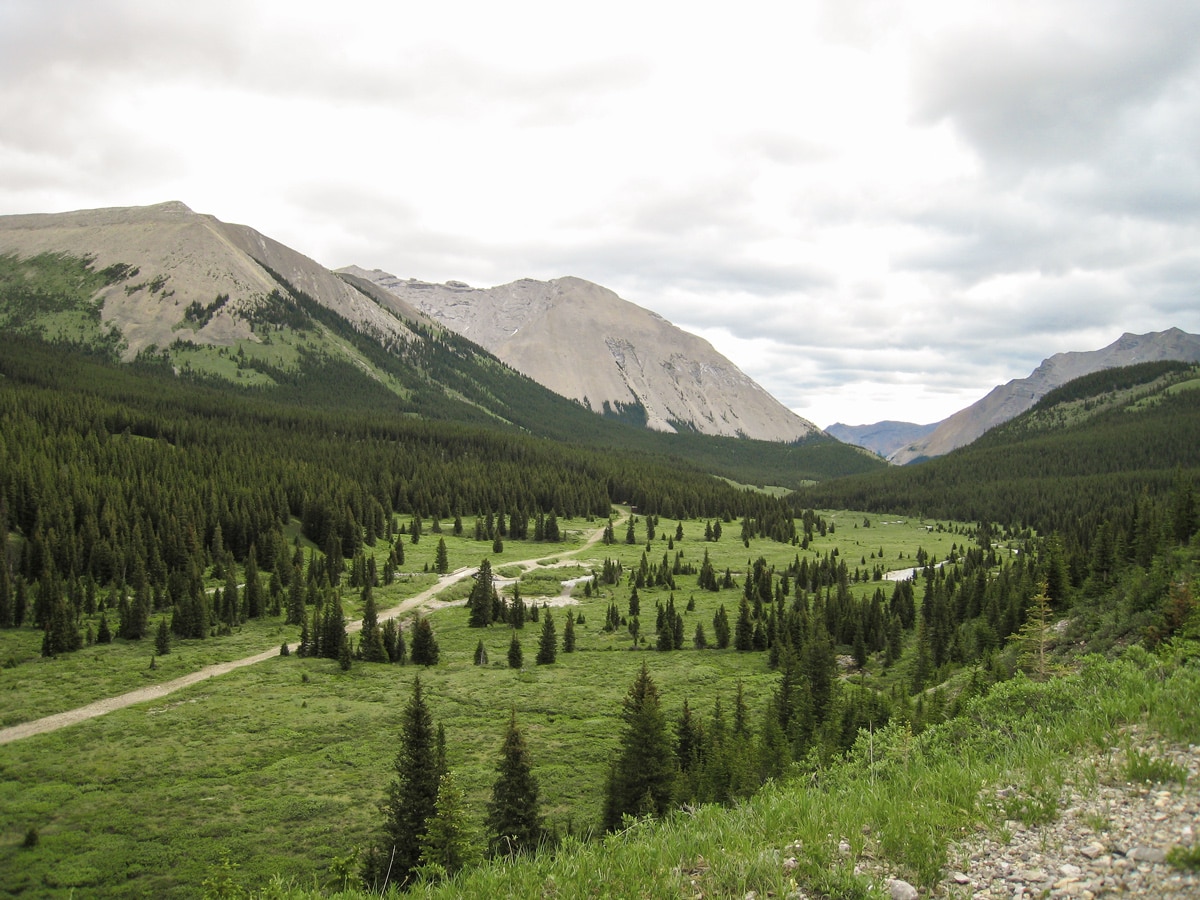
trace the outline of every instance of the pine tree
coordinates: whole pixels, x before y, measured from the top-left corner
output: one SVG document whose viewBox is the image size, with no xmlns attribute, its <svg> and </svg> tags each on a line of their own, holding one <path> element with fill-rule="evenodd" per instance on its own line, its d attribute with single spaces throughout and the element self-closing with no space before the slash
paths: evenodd
<svg viewBox="0 0 1200 900">
<path fill-rule="evenodd" d="M 420 874 L 430 880 L 451 877 L 465 867 L 477 861 L 482 856 L 477 845 L 478 840 L 467 813 L 465 793 L 457 785 L 452 772 L 446 770 L 440 777 L 433 814 L 427 820 L 426 829 L 420 838 Z"/>
<path fill-rule="evenodd" d="M 411 656 L 413 664 L 428 666 L 436 665 L 439 657 L 439 649 L 431 626 L 427 619 L 418 615 L 415 619 L 412 629 L 412 643 Z"/>
<path fill-rule="evenodd" d="M 515 630 L 514 629 L 509 647 L 507 658 L 509 667 L 515 669 L 520 669 L 523 665 L 523 653 L 521 645 Z"/>
<path fill-rule="evenodd" d="M 568 613 L 564 627 L 563 644 L 562 649 L 564 653 L 574 653 L 576 640 L 575 635 L 575 618 L 572 613 Z"/>
<path fill-rule="evenodd" d="M 488 663 L 488 655 L 482 639 L 478 643 L 474 655 L 473 661 L 475 666 L 486 666 Z"/>
<path fill-rule="evenodd" d="M 513 709 L 505 734 L 497 776 L 488 807 L 487 821 L 489 853 L 494 856 L 508 856 L 535 850 L 541 839 L 543 831 L 539 807 L 539 790 L 523 735 L 517 724 Z"/>
<path fill-rule="evenodd" d="M 541 665 L 551 664 L 556 661 L 557 649 L 556 631 L 551 613 L 547 607 L 544 612 L 539 648 L 536 658 L 536 664 Z"/>
<path fill-rule="evenodd" d="M 467 605 L 469 609 L 469 627 L 486 627 L 492 623 L 493 600 L 495 592 L 493 575 L 490 560 L 484 559 L 474 577 L 474 584 L 467 601 Z"/>
<path fill-rule="evenodd" d="M 1030 600 L 1025 623 L 1021 628 L 1017 640 L 1019 651 L 1018 663 L 1036 681 L 1046 681 L 1052 673 L 1048 653 L 1052 632 L 1052 610 L 1045 582 L 1037 594 Z"/>
<path fill-rule="evenodd" d="M 420 861 L 420 840 L 427 831 L 428 822 L 435 813 L 439 787 L 443 772 L 438 762 L 433 720 L 422 694 L 420 677 L 414 679 L 413 692 L 403 714 L 400 747 L 394 762 L 394 777 L 382 808 L 384 815 L 384 837 L 377 853 L 368 858 L 364 871 L 364 880 L 369 889 L 381 891 L 388 885 L 403 887 L 410 882 Z"/>
<path fill-rule="evenodd" d="M 161 656 L 170 653 L 171 637 L 167 621 L 165 617 L 160 617 L 159 624 L 157 629 L 155 645 L 157 654 Z"/>
<path fill-rule="evenodd" d="M 253 543 L 250 547 L 246 561 L 244 575 L 245 587 L 243 593 L 243 600 L 247 618 L 259 618 L 264 614 L 265 610 L 262 585 L 259 579 L 255 548 Z"/>
<path fill-rule="evenodd" d="M 439 538 L 435 560 L 435 569 L 438 574 L 446 574 L 449 570 L 448 553 L 446 544 L 444 538 Z"/>
<path fill-rule="evenodd" d="M 387 619 L 381 627 L 381 638 L 388 661 L 394 663 L 398 661 L 397 647 L 398 631 L 397 625 L 395 619 Z"/>
<path fill-rule="evenodd" d="M 378 623 L 378 616 L 371 586 L 369 584 L 363 588 L 363 616 L 359 644 L 359 655 L 366 662 L 389 662 L 389 656 L 385 646 L 381 629 Z"/>
<path fill-rule="evenodd" d="M 622 714 L 623 724 L 619 754 L 611 766 L 607 780 L 604 827 L 610 831 L 620 828 L 625 815 L 662 815 L 669 809 L 676 773 L 675 754 L 660 703 L 658 691 L 649 673 L 648 666 L 644 663 L 624 702 Z"/>
<path fill-rule="evenodd" d="M 749 604 L 744 595 L 740 602 L 738 617 L 735 628 L 734 648 L 738 651 L 749 651 L 754 649 L 753 634 L 753 625 L 751 620 Z M 746 584 L 750 585 L 751 581 L 748 576 Z"/>
<path fill-rule="evenodd" d="M 730 641 L 730 628 L 727 614 L 723 603 L 714 615 L 713 624 L 716 646 L 719 650 L 728 648 Z"/>
</svg>

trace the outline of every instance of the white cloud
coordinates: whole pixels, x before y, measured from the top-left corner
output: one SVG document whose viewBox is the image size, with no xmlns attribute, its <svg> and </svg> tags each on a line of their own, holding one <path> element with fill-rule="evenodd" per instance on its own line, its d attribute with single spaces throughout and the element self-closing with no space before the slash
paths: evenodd
<svg viewBox="0 0 1200 900">
<path fill-rule="evenodd" d="M 184 5 L 138 0 L 13 0 L 0 6 L 0 214 L 181 200 L 200 211 L 253 226 L 332 267 L 354 262 L 409 277 L 487 284 L 573 274 L 596 281 L 704 336 L 789 406 L 820 423 L 940 419 L 1058 351 L 1096 349 L 1122 334 L 1176 326 L 1200 332 L 1200 234 L 1200 11 L 1170 0 L 1015 0 L 1011 2 L 752 2 L 719 10 L 673 2 L 580 8 L 550 2 L 402 4 L 230 0 Z"/>
</svg>

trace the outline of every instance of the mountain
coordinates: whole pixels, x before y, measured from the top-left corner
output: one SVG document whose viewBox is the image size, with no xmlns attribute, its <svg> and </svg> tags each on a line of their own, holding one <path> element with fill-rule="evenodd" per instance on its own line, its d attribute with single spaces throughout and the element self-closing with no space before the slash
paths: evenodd
<svg viewBox="0 0 1200 900">
<path fill-rule="evenodd" d="M 625 300 L 612 291 L 577 277 L 563 277 L 546 282 L 524 279 L 492 288 L 472 288 L 458 281 L 440 284 L 400 279 L 378 269 L 369 271 L 355 266 L 338 271 L 367 279 L 458 333 L 473 340 L 522 373 L 594 411 L 638 422 L 654 430 L 748 437 L 762 440 L 791 442 L 820 432 L 817 427 L 784 407 L 707 342 L 673 325 L 661 316 Z"/>
<path fill-rule="evenodd" d="M 886 420 L 877 423 L 853 426 L 840 423 L 836 423 L 826 428 L 826 433 L 846 443 L 865 448 L 885 458 L 905 446 L 920 440 L 937 428 L 938 423 L 921 425 L 912 423 Z"/>
<path fill-rule="evenodd" d="M 212 216 L 197 214 L 178 201 L 144 207 L 116 208 L 0 217 L 0 252 L 28 258 L 40 254 L 63 254 L 91 260 L 94 268 L 124 267 L 120 277 L 103 286 L 96 299 L 104 323 L 122 333 L 126 360 L 151 347 L 165 348 L 180 338 L 204 345 L 231 346 L 239 341 L 262 342 L 254 327 L 255 313 L 270 305 L 272 291 L 282 291 L 285 283 L 315 298 L 360 329 L 386 341 L 411 340 L 414 333 L 401 317 L 420 322 L 425 318 L 389 295 L 371 298 L 312 260 L 246 226 L 223 223 Z M 204 312 L 188 316 L 188 305 L 198 303 Z"/>
<path fill-rule="evenodd" d="M 1189 362 L 1200 361 L 1200 337 L 1173 328 L 1165 331 L 1137 335 L 1126 333 L 1111 345 L 1096 351 L 1058 353 L 1043 361 L 1028 377 L 1014 380 L 995 388 L 981 400 L 943 420 L 927 437 L 910 443 L 889 457 L 895 464 L 904 464 L 926 458 L 940 456 L 970 443 L 995 426 L 1007 421 L 1032 407 L 1050 391 L 1078 377 L 1102 370 L 1153 361 L 1170 360 Z"/>
<path fill-rule="evenodd" d="M 1012 528 L 1032 527 L 1042 534 L 1059 533 L 1066 544 L 1085 546 L 1091 531 L 1109 516 L 1128 516 L 1135 503 L 1169 494 L 1176 486 L 1200 480 L 1200 365 L 1166 360 L 1095 371 L 1048 392 L 1036 405 L 965 446 L 916 466 L 890 467 L 879 472 L 828 481 L 800 491 L 792 498 L 795 508 L 856 509 L 993 523 Z M 1154 539 L 1161 523 L 1154 523 Z"/>
<path fill-rule="evenodd" d="M 785 443 L 655 431 L 596 414 L 506 365 L 482 347 L 438 323 L 395 294 L 351 273 L 338 274 L 247 226 L 227 224 L 174 202 L 154 206 L 0 217 L 0 333 L 88 347 L 103 356 L 152 365 L 180 375 L 264 391 L 292 404 L 374 409 L 386 415 L 450 421 L 477 427 L 516 429 L 541 438 L 679 459 L 740 484 L 789 486 L 878 467 L 879 461 L 816 430 L 799 442 Z"/>
</svg>

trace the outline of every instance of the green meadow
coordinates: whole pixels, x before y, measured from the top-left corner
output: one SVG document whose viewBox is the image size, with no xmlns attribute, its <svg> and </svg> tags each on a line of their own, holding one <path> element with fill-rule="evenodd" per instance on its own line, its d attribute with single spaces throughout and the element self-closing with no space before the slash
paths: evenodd
<svg viewBox="0 0 1200 900">
<path fill-rule="evenodd" d="M 354 662 L 347 673 L 334 661 L 289 655 L 212 678 L 168 696 L 49 733 L 0 745 L 0 866 L 9 896 L 196 896 L 197 886 L 223 872 L 235 884 L 260 887 L 278 872 L 318 887 L 336 886 L 358 852 L 374 839 L 397 745 L 401 713 L 418 675 L 436 722 L 445 728 L 448 760 L 481 822 L 509 712 L 515 711 L 532 753 L 547 823 L 561 837 L 587 837 L 599 821 L 606 769 L 617 747 L 621 702 L 643 660 L 648 663 L 671 722 L 686 701 L 704 718 L 718 701 L 732 711 L 739 683 L 754 721 L 777 684 L 765 653 L 692 648 L 697 622 L 713 642 L 712 619 L 721 604 L 735 617 L 748 564 L 761 557 L 779 569 L 805 556 L 811 561 L 833 554 L 864 575 L 851 589 L 865 596 L 892 584 L 874 579 L 870 570 L 910 568 L 921 550 L 936 562 L 965 547 L 968 530 L 946 523 L 826 512 L 827 535 L 814 534 L 809 547 L 738 537 L 738 523 L 723 523 L 720 541 L 705 542 L 705 522 L 660 519 L 654 539 L 647 542 L 644 518 L 636 517 L 635 543 L 626 543 L 625 519 L 616 517 L 614 544 L 586 543 L 604 520 L 563 520 L 560 544 L 510 541 L 496 554 L 490 541 L 475 541 L 472 519 L 457 537 L 446 520 L 433 533 L 427 520 L 418 544 L 404 532 L 404 576 L 374 592 L 380 611 L 393 609 L 432 585 L 438 539 L 445 539 L 450 572 L 489 559 L 498 578 L 520 577 L 522 599 L 545 607 L 518 632 L 525 665 L 508 668 L 509 626 L 469 629 L 463 605 L 470 581 L 461 581 L 426 606 L 442 655 L 434 668 Z M 300 630 L 269 616 L 216 638 L 173 642 L 170 654 L 153 658 L 154 639 L 98 645 L 53 660 L 39 657 L 40 634 L 28 628 L 0 632 L 0 716 L 5 725 L 26 721 L 295 641 Z M 695 574 L 675 575 L 677 586 L 639 589 L 642 629 L 637 649 L 628 629 L 603 630 L 610 603 L 627 613 L 631 577 L 645 556 L 652 566 L 675 557 L 698 568 L 706 550 L 718 573 L 731 572 L 737 587 L 714 592 L 698 589 Z M 672 595 L 686 625 L 683 651 L 654 651 L 654 608 Z M 562 581 L 602 571 L 604 559 L 620 561 L 625 576 L 615 585 L 563 587 Z M 560 648 L 555 664 L 533 664 L 545 615 L 553 616 Z M 567 614 L 577 616 L 575 653 L 560 651 Z M 360 616 L 358 589 L 343 588 L 347 618 Z M 847 677 L 883 676 L 881 660 L 873 658 L 864 671 Z M 390 547 L 382 540 L 371 550 L 381 567 Z M 482 639 L 489 662 L 475 666 L 475 649 Z M 31 828 L 37 831 L 37 847 L 20 846 Z"/>
</svg>

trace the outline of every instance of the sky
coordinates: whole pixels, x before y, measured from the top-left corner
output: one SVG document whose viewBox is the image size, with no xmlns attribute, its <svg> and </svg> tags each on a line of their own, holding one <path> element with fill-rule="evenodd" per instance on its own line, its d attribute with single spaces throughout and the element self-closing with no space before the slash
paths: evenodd
<svg viewBox="0 0 1200 900">
<path fill-rule="evenodd" d="M 598 283 L 705 338 L 788 407 L 817 424 L 941 420 L 1060 351 L 1100 349 L 1122 335 L 1177 328 L 1200 334 L 1200 4 L 1184 0 L 1109 0 L 688 2 L 391 2 L 279 0 L 0 0 L 0 215 L 183 201 L 194 210 L 257 229 L 332 268 L 353 264 L 429 281 L 459 280 L 478 286 L 573 275 Z"/>
</svg>

